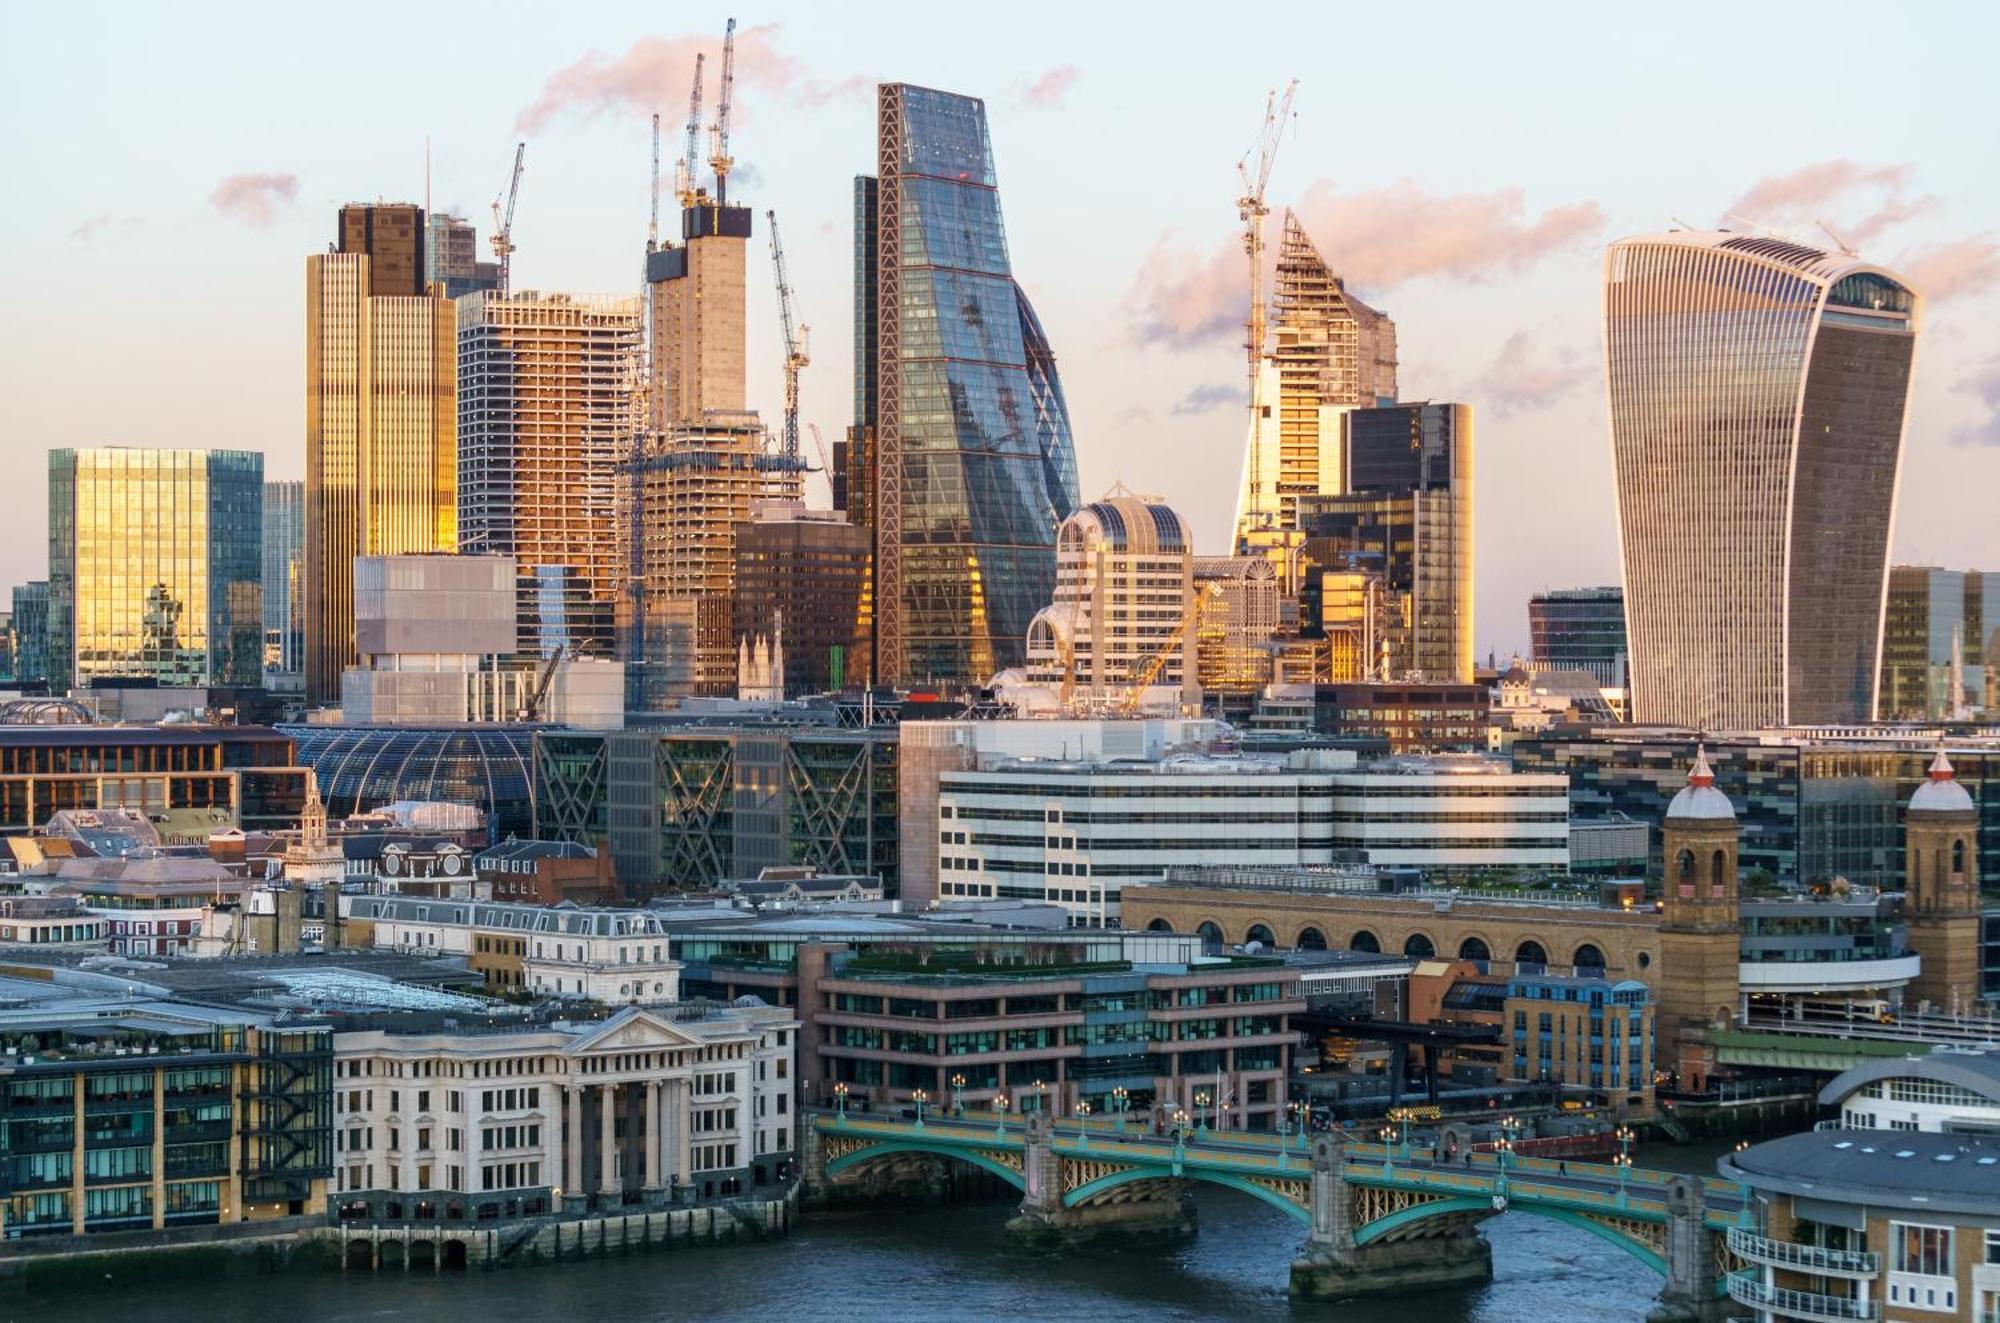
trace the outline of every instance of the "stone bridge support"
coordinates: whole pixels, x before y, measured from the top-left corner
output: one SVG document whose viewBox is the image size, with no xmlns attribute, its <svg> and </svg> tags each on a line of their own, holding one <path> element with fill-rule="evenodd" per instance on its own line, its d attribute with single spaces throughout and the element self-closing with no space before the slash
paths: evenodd
<svg viewBox="0 0 2000 1323">
<path fill-rule="evenodd" d="M 1688 1177 L 1677 1177 L 1668 1183 L 1666 1197 L 1669 1219 L 1666 1234 L 1667 1279 L 1654 1309 L 1649 1315 L 1649 1323 L 1722 1323 L 1728 1313 L 1728 1301 L 1718 1297 L 1714 1288 L 1720 1273 L 1715 1250 L 1715 1234 L 1705 1225 L 1705 1196 L 1701 1181 Z"/>
<path fill-rule="evenodd" d="M 1024 1195 L 1017 1214 L 1007 1225 L 1008 1234 L 1019 1242 L 1036 1248 L 1057 1249 L 1110 1239 L 1147 1239 L 1178 1238 L 1194 1231 L 1193 1207 L 1184 1182 L 1166 1176 L 1138 1178 L 1116 1185 L 1104 1195 L 1076 1207 L 1065 1206 L 1065 1195 L 1073 1188 L 1104 1174 L 1104 1168 L 1118 1164 L 1089 1162 L 1064 1157 L 1055 1151 L 1053 1123 L 1047 1113 L 1034 1113 L 1028 1121 L 1023 1159 Z"/>
<path fill-rule="evenodd" d="M 1290 1290 L 1296 1299 L 1334 1300 L 1478 1283 L 1492 1278 L 1491 1248 L 1476 1229 L 1476 1218 L 1454 1215 L 1412 1224 L 1414 1235 L 1407 1239 L 1383 1239 L 1364 1245 L 1356 1244 L 1352 1192 L 1345 1179 L 1343 1149 L 1332 1137 L 1322 1135 L 1314 1140 L 1310 1235 L 1302 1254 L 1291 1266 Z"/>
</svg>

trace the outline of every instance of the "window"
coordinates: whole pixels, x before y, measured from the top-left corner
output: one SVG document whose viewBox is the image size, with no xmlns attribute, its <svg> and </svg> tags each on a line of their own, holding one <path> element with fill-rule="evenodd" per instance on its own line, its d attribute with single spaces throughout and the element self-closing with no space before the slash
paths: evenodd
<svg viewBox="0 0 2000 1323">
<path fill-rule="evenodd" d="M 1891 1238 L 1894 1245 L 1895 1271 L 1925 1276 L 1947 1276 L 1952 1275 L 1951 1228 L 1892 1222 Z"/>
</svg>

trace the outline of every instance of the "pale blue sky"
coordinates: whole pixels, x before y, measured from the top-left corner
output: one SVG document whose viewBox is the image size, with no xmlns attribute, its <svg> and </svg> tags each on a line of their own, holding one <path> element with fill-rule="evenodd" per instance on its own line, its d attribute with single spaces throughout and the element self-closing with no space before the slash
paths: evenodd
<svg viewBox="0 0 2000 1323">
<path fill-rule="evenodd" d="M 873 166 L 872 81 L 901 78 L 987 98 L 1013 260 L 1053 339 L 1074 417 L 1085 493 L 1122 481 L 1179 505 L 1206 550 L 1225 543 L 1244 434 L 1237 406 L 1190 407 L 1243 379 L 1237 335 L 1171 334 L 1238 318 L 1234 162 L 1255 137 L 1267 88 L 1298 77 L 1297 117 L 1269 190 L 1274 206 L 1300 202 L 1327 258 L 1400 325 L 1405 397 L 1467 400 L 1479 411 L 1479 649 L 1525 646 L 1525 595 L 1538 587 L 1617 581 L 1597 324 L 1602 243 L 1623 234 L 1716 220 L 1762 181 L 1826 166 L 1764 190 L 1769 221 L 1815 242 L 1823 219 L 1878 262 L 1921 267 L 1952 293 L 1930 303 L 1906 454 L 1896 556 L 2000 571 L 2000 173 L 1991 62 L 2000 31 L 1992 5 L 1317 5 L 1254 24 L 1237 19 L 1274 6 L 1001 5 L 777 5 L 736 11 L 747 38 L 737 97 L 738 197 L 779 212 L 802 318 L 814 328 L 803 410 L 831 439 L 850 419 L 850 177 Z M 516 226 L 516 287 L 616 293 L 635 286 L 645 225 L 648 108 L 676 127 L 685 111 L 687 38 L 719 47 L 722 9 L 681 4 L 17 5 L 0 17 L 5 179 L 1 465 L 20 510 L 0 527 L 0 585 L 44 573 L 46 448 L 120 443 L 260 448 L 272 477 L 298 477 L 302 459 L 302 257 L 324 246 L 343 200 L 422 197 L 425 134 L 433 141 L 433 202 L 487 222 L 525 112 L 536 105 Z M 781 403 L 775 310 L 760 215 L 751 268 L 752 401 L 774 417 Z M 216 200 L 226 179 L 291 175 L 292 191 L 242 182 Z"/>
</svg>

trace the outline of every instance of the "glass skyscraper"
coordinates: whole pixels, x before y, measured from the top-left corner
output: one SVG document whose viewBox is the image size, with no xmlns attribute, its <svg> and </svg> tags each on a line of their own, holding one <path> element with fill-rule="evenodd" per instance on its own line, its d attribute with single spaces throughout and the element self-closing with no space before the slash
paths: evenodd
<svg viewBox="0 0 2000 1323">
<path fill-rule="evenodd" d="M 1951 570 L 1926 566 L 1894 566 L 1889 575 L 1878 718 L 1887 721 L 1968 720 L 2000 711 L 2000 574 Z"/>
<path fill-rule="evenodd" d="M 1918 297 L 1900 279 L 1851 255 L 1723 231 L 1676 231 L 1614 243 L 1607 254 L 1605 315 L 1609 408 L 1620 518 L 1635 722 L 1738 730 L 1865 721 L 1875 712 L 1888 546 L 1918 318 Z"/>
<path fill-rule="evenodd" d="M 873 676 L 875 683 L 984 683 L 1000 669 L 1022 663 L 1028 623 L 1054 592 L 1056 526 L 1078 503 L 1073 439 L 1053 354 L 1030 303 L 1011 273 L 983 101 L 899 83 L 878 88 L 878 175 L 858 181 L 856 197 L 856 421 L 844 450 L 843 509 L 872 531 Z"/>
<path fill-rule="evenodd" d="M 303 594 L 304 482 L 294 481 L 267 482 L 264 487 L 262 580 L 263 592 L 264 670 L 273 675 L 300 676 L 303 662 Z"/>
<path fill-rule="evenodd" d="M 1584 670 L 1602 686 L 1622 689 L 1627 682 L 1628 650 L 1622 589 L 1614 586 L 1545 591 L 1531 596 L 1528 607 L 1533 662 L 1537 668 Z"/>
<path fill-rule="evenodd" d="M 263 458 L 258 453 L 228 451 L 104 448 L 51 450 L 49 457 L 49 673 L 52 687 L 86 686 L 100 679 L 149 678 L 163 685 L 260 685 L 262 672 L 262 536 Z"/>
</svg>

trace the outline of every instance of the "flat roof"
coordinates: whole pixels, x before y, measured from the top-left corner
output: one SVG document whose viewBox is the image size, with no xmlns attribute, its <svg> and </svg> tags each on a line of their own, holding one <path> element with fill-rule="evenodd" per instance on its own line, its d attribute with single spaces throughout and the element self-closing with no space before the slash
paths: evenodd
<svg viewBox="0 0 2000 1323">
<path fill-rule="evenodd" d="M 1809 1131 L 1762 1143 L 1718 1160 L 1718 1170 L 1724 1178 L 1742 1181 L 1756 1189 L 1910 1214 L 1953 1212 L 1985 1218 L 2000 1217 L 2000 1138 L 1960 1134 L 1879 1130 Z"/>
</svg>

